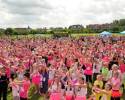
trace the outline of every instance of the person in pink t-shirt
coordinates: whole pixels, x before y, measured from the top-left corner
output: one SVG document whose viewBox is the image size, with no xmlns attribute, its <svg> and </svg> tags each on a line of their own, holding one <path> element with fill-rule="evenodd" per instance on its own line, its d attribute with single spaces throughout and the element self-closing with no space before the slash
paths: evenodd
<svg viewBox="0 0 125 100">
<path fill-rule="evenodd" d="M 119 73 L 117 71 L 115 74 L 114 72 L 112 79 L 111 77 L 110 83 L 112 86 L 112 93 L 111 100 L 120 100 L 121 95 L 120 91 L 121 81 L 118 76 L 119 76 Z"/>
<path fill-rule="evenodd" d="M 125 73 L 125 64 L 123 60 L 121 60 L 120 63 L 119 68 L 120 66 L 120 70 L 122 74 Z"/>
<path fill-rule="evenodd" d="M 121 74 L 122 82 L 125 83 L 125 64 L 123 60 L 123 59 L 120 61 L 119 68 L 121 72 Z"/>
<path fill-rule="evenodd" d="M 85 69 L 84 73 L 86 77 L 86 82 L 91 82 L 92 84 L 92 69 L 93 71 L 92 64 L 90 63 L 86 63 L 85 65 L 86 69 Z"/>
<path fill-rule="evenodd" d="M 5 71 L 8 79 L 9 77 L 10 79 L 11 72 L 9 67 L 6 67 L 6 71 Z"/>
<path fill-rule="evenodd" d="M 35 70 L 32 76 L 32 83 L 36 86 L 37 90 L 36 92 L 40 91 L 39 90 L 40 81 L 41 77 L 39 72 L 36 70 Z"/>
</svg>

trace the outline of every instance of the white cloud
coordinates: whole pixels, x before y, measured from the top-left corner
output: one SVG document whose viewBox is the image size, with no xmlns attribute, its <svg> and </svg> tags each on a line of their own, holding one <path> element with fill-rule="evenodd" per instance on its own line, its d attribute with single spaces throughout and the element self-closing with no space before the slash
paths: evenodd
<svg viewBox="0 0 125 100">
<path fill-rule="evenodd" d="M 85 25 L 93 23 L 103 23 L 110 22 L 115 19 L 117 19 L 124 18 L 125 14 L 125 1 L 123 0 L 0 0 L 0 27 L 24 27 L 29 25 L 32 27 L 41 27 L 48 26 L 46 27 L 57 26 L 68 26 L 72 24 L 81 24 Z"/>
</svg>

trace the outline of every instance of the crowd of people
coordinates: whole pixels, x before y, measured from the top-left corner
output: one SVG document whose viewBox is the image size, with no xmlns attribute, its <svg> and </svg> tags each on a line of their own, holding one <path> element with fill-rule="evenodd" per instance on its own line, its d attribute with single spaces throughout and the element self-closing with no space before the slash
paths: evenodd
<svg viewBox="0 0 125 100">
<path fill-rule="evenodd" d="M 86 36 L 78 39 L 74 38 L 55 38 L 57 39 L 49 38 L 39 38 L 41 37 L 33 38 L 20 38 L 14 39 L 6 37 L 0 39 L 0 100 L 7 100 L 7 95 L 8 91 L 12 91 L 13 100 L 30 100 L 30 96 L 37 94 L 41 95 L 43 98 L 43 100 L 120 100 L 124 92 L 121 91 L 122 86 L 124 89 L 125 79 L 125 37 L 104 37 L 90 36 Z M 35 87 L 34 91 L 32 87 Z"/>
</svg>

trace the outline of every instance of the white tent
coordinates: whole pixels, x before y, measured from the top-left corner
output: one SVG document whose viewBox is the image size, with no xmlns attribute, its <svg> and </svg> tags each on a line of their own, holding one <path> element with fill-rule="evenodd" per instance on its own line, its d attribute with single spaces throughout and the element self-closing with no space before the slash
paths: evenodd
<svg viewBox="0 0 125 100">
<path fill-rule="evenodd" d="M 103 36 L 107 35 L 111 35 L 112 33 L 106 31 L 103 31 L 103 32 L 99 34 Z"/>
<path fill-rule="evenodd" d="M 125 34 L 125 31 L 119 33 L 124 34 Z"/>
</svg>

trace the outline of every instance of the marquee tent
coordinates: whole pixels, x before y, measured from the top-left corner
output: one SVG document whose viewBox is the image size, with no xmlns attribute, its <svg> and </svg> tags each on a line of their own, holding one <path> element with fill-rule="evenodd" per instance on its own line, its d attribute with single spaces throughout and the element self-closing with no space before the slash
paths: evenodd
<svg viewBox="0 0 125 100">
<path fill-rule="evenodd" d="M 119 33 L 124 34 L 125 34 L 125 31 Z"/>
</svg>

